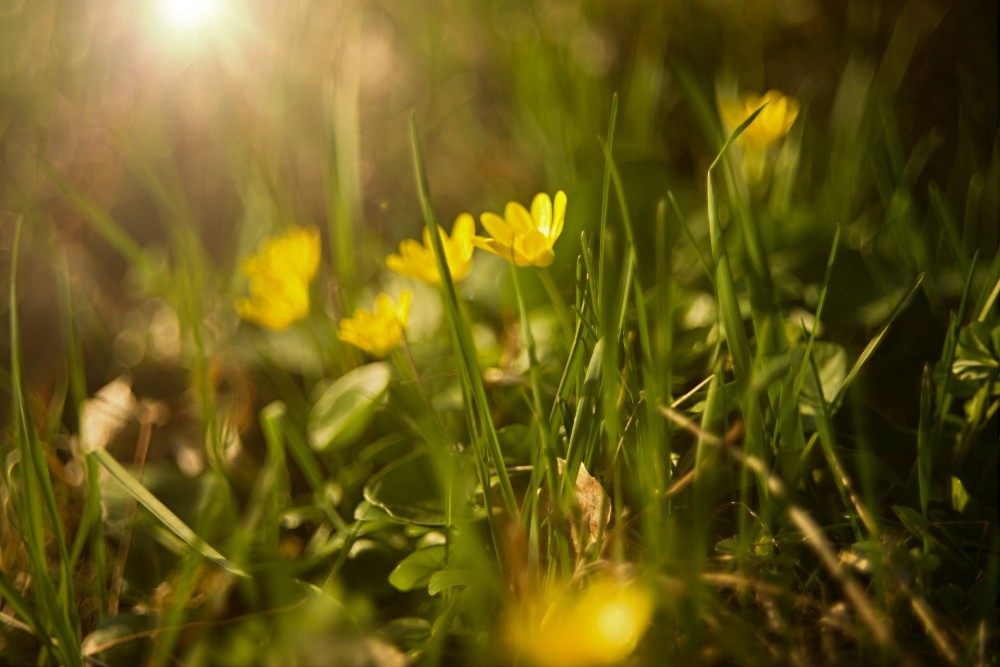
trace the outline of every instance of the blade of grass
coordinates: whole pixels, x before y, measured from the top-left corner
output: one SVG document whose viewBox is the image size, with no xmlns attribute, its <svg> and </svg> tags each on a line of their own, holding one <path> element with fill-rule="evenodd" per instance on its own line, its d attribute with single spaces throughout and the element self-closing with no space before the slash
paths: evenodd
<svg viewBox="0 0 1000 667">
<path fill-rule="evenodd" d="M 978 250 L 974 253 L 967 270 L 958 309 L 952 316 L 943 348 L 940 365 L 944 376 L 943 381 L 938 383 L 936 397 L 936 419 L 941 420 L 949 413 L 954 396 L 949 390 L 952 377 L 951 369 L 956 354 L 959 331 L 965 319 L 971 289 L 979 254 Z"/>
<path fill-rule="evenodd" d="M 25 600 L 9 580 L 4 572 L 0 569 L 0 598 L 4 599 L 16 615 L 25 621 L 29 629 L 38 641 L 45 645 L 50 650 L 56 650 L 46 631 L 46 627 L 44 623 L 34 612 L 29 602 Z"/>
<path fill-rule="evenodd" d="M 925 520 L 927 517 L 931 478 L 935 453 L 934 443 L 936 439 L 933 432 L 931 398 L 932 394 L 930 366 L 925 366 L 922 378 L 920 398 L 919 415 L 917 439 L 917 455 L 916 464 L 920 510 Z M 925 537 L 924 542 L 924 552 L 929 554 L 930 546 L 929 542 Z"/>
<path fill-rule="evenodd" d="M 599 245 L 597 270 L 597 289 L 591 292 L 595 302 L 595 311 L 599 317 L 602 312 L 602 305 L 600 301 L 604 295 L 603 287 L 604 283 L 604 276 L 607 271 L 605 260 L 605 249 L 607 238 L 607 219 L 610 194 L 610 184 L 612 165 L 609 157 L 612 153 L 618 106 L 618 95 L 614 94 L 612 99 L 605 153 L 605 166 L 602 187 L 602 197 L 598 243 Z"/>
<path fill-rule="evenodd" d="M 766 102 L 736 128 L 726 141 L 707 171 L 706 182 L 707 187 L 708 221 L 713 257 L 715 264 L 716 286 L 719 302 L 719 310 L 721 314 L 736 377 L 742 394 L 747 392 L 750 386 L 751 368 L 751 353 L 736 295 L 736 290 L 718 216 L 717 200 L 713 184 L 713 171 L 731 145 L 739 136 L 757 117 L 766 105 Z"/>
<path fill-rule="evenodd" d="M 518 517 L 518 509 L 511 483 L 505 467 L 501 450 L 486 395 L 472 337 L 461 310 L 456 289 L 449 270 L 443 245 L 439 234 L 431 205 L 429 184 L 420 146 L 415 113 L 411 118 L 411 140 L 417 188 L 428 233 L 431 239 L 441 281 L 442 297 L 452 336 L 453 344 L 457 350 L 462 370 L 469 392 L 465 397 L 467 417 L 479 432 L 480 438 L 474 438 L 474 446 L 478 448 L 478 459 L 491 462 L 497 477 L 503 505 L 510 517 Z M 490 488 L 489 476 L 481 477 L 484 493 Z"/>
<path fill-rule="evenodd" d="M 80 664 L 79 647 L 79 622 L 73 585 L 73 574 L 64 532 L 42 444 L 38 437 L 30 412 L 22 365 L 19 314 L 17 298 L 19 254 L 24 218 L 19 216 L 15 228 L 11 259 L 9 291 L 10 346 L 12 411 L 14 416 L 15 438 L 20 456 L 19 472 L 23 486 L 22 502 L 16 504 L 21 522 L 35 586 L 43 612 L 51 627 L 50 632 L 56 637 L 62 659 L 71 664 Z M 60 577 L 57 588 L 51 577 L 47 554 L 45 528 L 46 518 L 56 541 Z"/>
<path fill-rule="evenodd" d="M 753 383 L 752 355 L 737 298 L 735 285 L 718 215 L 718 205 L 713 184 L 713 172 L 731 146 L 745 129 L 752 123 L 766 106 L 766 101 L 732 132 L 707 171 L 706 178 L 708 221 L 715 269 L 718 306 L 739 392 L 746 430 L 745 443 L 748 452 L 764 461 L 768 460 L 764 439 L 763 424 L 764 420 L 759 393 Z M 769 524 L 772 512 L 768 496 L 768 488 L 761 477 L 758 484 L 761 517 L 765 525 Z M 740 513 L 740 541 L 746 543 L 751 539 L 745 513 Z M 748 492 L 749 486 L 745 478 L 741 484 L 741 496 Z M 740 475 L 745 477 L 749 469 L 743 468 Z"/>
<path fill-rule="evenodd" d="M 227 559 L 199 536 L 157 498 L 143 486 L 109 453 L 103 449 L 97 449 L 89 454 L 134 498 L 144 507 L 170 532 L 200 554 L 221 568 L 239 577 L 249 578 L 248 574 Z"/>
<path fill-rule="evenodd" d="M 41 168 L 57 187 L 68 202 L 101 237 L 135 268 L 139 269 L 144 276 L 152 276 L 153 272 L 149 266 L 144 252 L 140 245 L 122 229 L 120 225 L 98 207 L 96 203 L 84 195 L 58 173 L 53 166 L 43 160 L 40 164 Z"/>
<path fill-rule="evenodd" d="M 835 396 L 830 402 L 830 414 L 835 413 L 839 408 L 846 394 L 848 388 L 860 372 L 864 365 L 880 344 L 894 321 L 905 309 L 923 281 L 923 274 L 919 274 L 912 288 L 900 299 L 879 331 L 869 342 L 845 377 L 843 383 Z"/>
<path fill-rule="evenodd" d="M 939 186 L 933 182 L 928 185 L 928 194 L 931 205 L 940 222 L 950 250 L 958 265 L 959 270 L 963 273 L 967 273 L 970 266 L 970 258 L 962 241 L 961 234 L 953 214 L 944 199 Z"/>
</svg>

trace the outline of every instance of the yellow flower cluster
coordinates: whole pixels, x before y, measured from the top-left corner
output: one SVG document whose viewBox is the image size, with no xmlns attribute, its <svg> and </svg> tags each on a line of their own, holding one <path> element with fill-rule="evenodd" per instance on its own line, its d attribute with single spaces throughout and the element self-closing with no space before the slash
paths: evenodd
<svg viewBox="0 0 1000 667">
<path fill-rule="evenodd" d="M 549 267 L 554 258 L 553 246 L 563 230 L 566 208 L 566 194 L 559 190 L 554 201 L 545 193 L 536 194 L 529 211 L 518 202 L 507 203 L 503 218 L 493 213 L 483 213 L 481 222 L 491 238 L 475 236 L 475 220 L 468 212 L 457 216 L 450 236 L 439 225 L 438 230 L 452 279 L 459 282 L 469 274 L 474 249 L 478 247 L 504 258 L 519 266 Z M 270 329 L 283 329 L 306 317 L 309 311 L 309 285 L 317 271 L 320 255 L 319 231 L 314 227 L 292 229 L 283 235 L 266 240 L 255 254 L 245 259 L 241 268 L 249 281 L 249 297 L 238 299 L 236 306 L 241 317 Z M 385 292 L 377 295 L 374 310 L 357 309 L 352 316 L 340 320 L 338 338 L 375 356 L 385 356 L 400 345 L 407 325 L 412 293 L 404 290 L 396 304 Z M 402 275 L 416 278 L 432 285 L 439 285 L 441 280 L 429 233 L 425 231 L 422 244 L 414 240 L 404 240 L 399 247 L 399 254 L 390 254 L 386 259 L 387 267 Z"/>
<path fill-rule="evenodd" d="M 400 243 L 400 254 L 390 254 L 386 259 L 387 267 L 402 275 L 417 278 L 431 285 L 440 285 L 440 276 L 429 233 L 425 228 L 422 245 L 414 240 L 408 239 Z M 471 261 L 474 249 L 472 241 L 475 231 L 475 223 L 473 217 L 466 212 L 456 217 L 450 238 L 439 225 L 438 230 L 445 252 L 446 260 L 452 279 L 457 282 L 466 277 L 471 267 Z"/>
<path fill-rule="evenodd" d="M 799 110 L 799 102 L 795 97 L 787 96 L 776 90 L 770 90 L 762 96 L 751 92 L 743 93 L 738 100 L 719 100 L 719 112 L 730 132 L 737 127 L 766 102 L 766 106 L 752 123 L 742 133 L 739 140 L 745 144 L 757 148 L 765 148 L 776 143 L 785 137 L 798 116 Z"/>
<path fill-rule="evenodd" d="M 530 213 L 519 202 L 509 202 L 505 208 L 504 217 L 488 212 L 481 215 L 481 223 L 492 238 L 475 237 L 472 242 L 478 247 L 508 260 L 519 266 L 548 267 L 554 259 L 553 247 L 563 228 L 567 201 L 565 193 L 560 191 L 556 193 L 554 205 L 547 193 L 539 193 L 533 200 Z"/>
<path fill-rule="evenodd" d="M 265 240 L 254 255 L 245 258 L 242 264 L 242 270 L 249 280 L 249 297 L 239 299 L 236 305 L 240 316 L 267 328 L 277 330 L 286 328 L 295 322 L 306 317 L 309 311 L 309 286 L 318 268 L 320 256 L 319 230 L 313 226 L 305 228 L 294 228 L 283 235 Z"/>
<path fill-rule="evenodd" d="M 413 294 L 408 290 L 404 290 L 400 293 L 398 302 L 394 302 L 388 294 L 380 293 L 376 298 L 374 310 L 370 312 L 360 308 L 356 309 L 352 317 L 343 318 L 340 322 L 338 338 L 377 357 L 384 357 L 402 344 L 403 336 L 406 327 Z"/>
<path fill-rule="evenodd" d="M 568 591 L 554 596 L 555 600 L 538 608 L 519 609 L 512 615 L 508 626 L 509 638 L 515 652 L 527 659 L 529 663 L 544 667 L 575 667 L 612 665 L 622 662 L 634 651 L 649 625 L 654 605 L 652 593 L 635 581 L 621 582 L 603 575 L 579 591 Z"/>
</svg>

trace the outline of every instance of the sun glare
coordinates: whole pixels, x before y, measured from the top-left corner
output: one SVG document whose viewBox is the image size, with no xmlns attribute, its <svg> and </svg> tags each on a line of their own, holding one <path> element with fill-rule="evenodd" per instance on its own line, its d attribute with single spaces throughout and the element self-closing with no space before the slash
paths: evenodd
<svg viewBox="0 0 1000 667">
<path fill-rule="evenodd" d="M 219 4 L 217 0 L 159 0 L 161 14 L 166 22 L 175 29 L 188 30 L 193 30 L 212 22 L 219 12 Z"/>
</svg>

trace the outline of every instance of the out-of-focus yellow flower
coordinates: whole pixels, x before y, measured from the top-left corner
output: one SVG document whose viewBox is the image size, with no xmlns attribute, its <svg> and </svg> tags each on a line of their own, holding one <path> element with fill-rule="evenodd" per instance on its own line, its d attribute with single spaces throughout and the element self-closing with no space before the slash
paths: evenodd
<svg viewBox="0 0 1000 667">
<path fill-rule="evenodd" d="M 632 653 L 648 627 L 653 612 L 653 595 L 637 582 L 619 582 L 609 577 L 601 577 L 579 592 L 564 592 L 548 605 L 539 619 L 537 608 L 520 610 L 511 619 L 511 638 L 514 648 L 531 663 L 544 667 L 562 666 L 566 667 L 610 665 L 619 663 Z"/>
<path fill-rule="evenodd" d="M 249 297 L 240 298 L 236 305 L 240 316 L 268 328 L 277 330 L 286 328 L 309 313 L 309 285 L 317 271 L 320 258 L 320 233 L 315 226 L 305 228 L 297 227 L 282 235 L 265 240 L 260 246 L 257 253 L 245 258 L 242 263 L 242 270 L 249 280 Z"/>
<path fill-rule="evenodd" d="M 386 259 L 387 266 L 393 271 L 402 275 L 414 277 L 432 285 L 440 285 L 440 275 L 429 232 L 425 229 L 423 235 L 423 245 L 412 239 L 403 240 L 399 245 L 400 254 L 390 254 Z M 440 236 L 451 276 L 454 281 L 460 281 L 468 275 L 474 250 L 472 241 L 475 231 L 475 221 L 469 213 L 462 213 L 455 220 L 450 238 L 442 227 L 438 226 Z"/>
<path fill-rule="evenodd" d="M 401 344 L 408 317 L 413 294 L 410 290 L 403 290 L 399 295 L 399 301 L 394 303 L 391 297 L 385 293 L 380 293 L 376 298 L 374 311 L 370 312 L 360 308 L 356 309 L 352 317 L 341 319 L 339 327 L 338 338 L 378 357 L 384 357 Z"/>
<path fill-rule="evenodd" d="M 554 258 L 553 246 L 563 229 L 567 200 L 564 192 L 558 191 L 553 202 L 547 193 L 538 193 L 532 202 L 530 214 L 519 202 L 509 202 L 505 208 L 503 218 L 493 213 L 483 213 L 480 219 L 484 227 L 492 238 L 475 237 L 471 240 L 476 246 L 513 262 L 519 266 L 545 267 L 550 265 Z"/>
<path fill-rule="evenodd" d="M 783 95 L 780 91 L 770 90 L 762 96 L 749 92 L 743 93 L 738 100 L 719 100 L 719 109 L 721 117 L 730 131 L 735 129 L 766 101 L 768 103 L 754 121 L 742 133 L 739 140 L 748 145 L 759 148 L 764 148 L 776 143 L 785 137 L 799 114 L 799 102 L 795 97 Z"/>
</svg>

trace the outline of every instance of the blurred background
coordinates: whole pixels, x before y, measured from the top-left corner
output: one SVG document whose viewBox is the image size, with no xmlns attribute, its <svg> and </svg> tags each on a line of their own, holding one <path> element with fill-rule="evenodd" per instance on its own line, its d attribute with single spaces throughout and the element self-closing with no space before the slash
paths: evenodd
<svg viewBox="0 0 1000 667">
<path fill-rule="evenodd" d="M 190 263 L 204 293 L 203 314 L 222 332 L 238 326 L 230 299 L 243 288 L 237 264 L 262 237 L 288 224 L 316 224 L 324 230 L 330 306 L 336 311 L 354 302 L 344 294 L 384 273 L 383 256 L 423 227 L 415 192 L 408 129 L 413 112 L 420 127 L 436 214 L 446 226 L 461 211 L 499 210 L 509 198 L 527 202 L 536 191 L 567 190 L 571 204 L 557 277 L 571 275 L 580 233 L 595 230 L 600 208 L 601 151 L 614 93 L 621 101 L 614 146 L 639 234 L 651 229 L 655 202 L 671 192 L 699 239 L 704 239 L 704 173 L 724 139 L 715 101 L 745 90 L 778 89 L 799 99 L 803 109 L 788 142 L 784 183 L 772 185 L 764 231 L 780 280 L 817 281 L 836 224 L 844 227 L 847 290 L 830 290 L 854 300 L 829 306 L 846 330 L 878 321 L 857 294 L 885 297 L 897 281 L 935 264 L 947 209 L 962 229 L 955 255 L 996 253 L 996 3 L 934 0 L 821 2 L 817 0 L 659 2 L 554 0 L 409 3 L 368 0 L 330 1 L 4 0 L 0 8 L 0 281 L 6 289 L 14 221 L 24 217 L 26 243 L 19 298 L 29 379 L 42 396 L 57 379 L 65 342 L 57 305 L 70 295 L 92 389 L 150 356 L 176 357 L 178 315 L 149 304 L 158 270 Z M 963 261 L 930 282 L 928 309 L 941 317 L 959 296 Z M 8 359 L 8 331 L 3 327 L 0 353 Z"/>
</svg>

